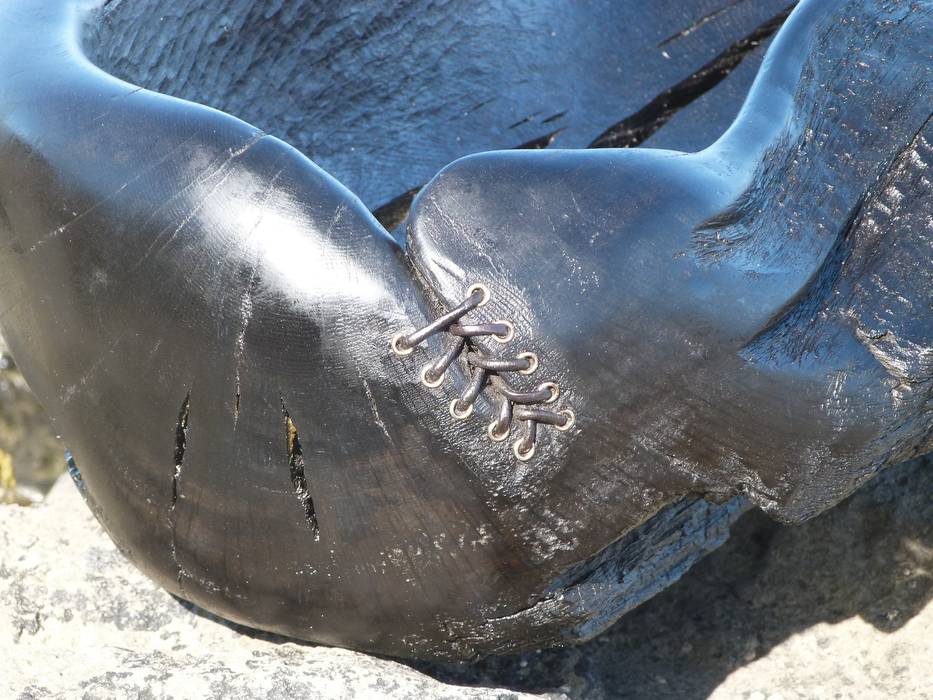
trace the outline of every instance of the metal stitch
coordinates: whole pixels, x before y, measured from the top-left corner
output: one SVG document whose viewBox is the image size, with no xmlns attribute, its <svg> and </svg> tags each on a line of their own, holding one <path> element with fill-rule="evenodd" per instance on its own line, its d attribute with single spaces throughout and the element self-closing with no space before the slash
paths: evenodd
<svg viewBox="0 0 933 700">
<path fill-rule="evenodd" d="M 545 382 L 530 391 L 517 390 L 500 375 L 506 371 L 525 375 L 533 373 L 538 367 L 538 356 L 527 351 L 510 358 L 493 357 L 470 341 L 474 337 L 490 337 L 503 344 L 514 338 L 515 331 L 512 322 L 501 320 L 483 323 L 460 323 L 466 315 L 489 302 L 490 292 L 483 284 L 471 285 L 466 299 L 454 308 L 423 327 L 407 333 L 397 333 L 389 342 L 391 350 L 400 357 L 411 354 L 414 348 L 435 334 L 445 332 L 454 339 L 442 355 L 425 365 L 421 372 L 421 383 L 430 388 L 436 388 L 445 381 L 447 368 L 459 357 L 463 356 L 472 376 L 458 398 L 451 401 L 449 411 L 454 418 L 463 420 L 472 415 L 475 401 L 488 384 L 496 396 L 496 418 L 487 428 L 487 434 L 491 441 L 500 442 L 508 438 L 514 420 L 521 421 L 525 426 L 522 436 L 513 443 L 513 452 L 520 461 L 529 461 L 536 452 L 537 425 L 549 425 L 561 431 L 568 431 L 576 421 L 573 411 L 566 409 L 555 411 L 530 407 L 535 404 L 552 404 L 560 394 L 557 383 Z"/>
</svg>

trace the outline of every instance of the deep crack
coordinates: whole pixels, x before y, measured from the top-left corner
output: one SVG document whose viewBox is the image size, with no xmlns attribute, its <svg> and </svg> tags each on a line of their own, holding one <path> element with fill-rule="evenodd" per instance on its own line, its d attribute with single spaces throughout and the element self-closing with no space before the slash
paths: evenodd
<svg viewBox="0 0 933 700">
<path fill-rule="evenodd" d="M 679 111 L 712 89 L 728 76 L 742 61 L 746 55 L 775 33 L 782 25 L 797 3 L 793 3 L 744 37 L 738 40 L 692 75 L 659 94 L 641 109 L 607 129 L 590 144 L 589 148 L 628 148 L 640 145 L 661 128 Z"/>
<path fill-rule="evenodd" d="M 176 568 L 179 585 L 181 585 L 186 572 L 179 562 L 177 554 L 176 537 L 177 516 L 176 512 L 179 495 L 179 489 L 184 459 L 187 443 L 191 395 L 189 391 L 182 403 L 175 428 L 174 463 L 171 498 L 169 513 L 170 538 L 172 560 Z"/>
<path fill-rule="evenodd" d="M 712 89 L 728 76 L 742 61 L 746 55 L 777 32 L 797 3 L 795 2 L 736 42 L 693 74 L 655 97 L 641 109 L 607 129 L 590 144 L 587 148 L 630 148 L 641 144 L 666 124 L 677 112 Z M 422 183 L 373 210 L 373 214 L 383 227 L 391 232 L 405 221 L 415 197 L 424 185 Z M 515 147 L 519 149 L 539 149 L 548 147 L 563 129 L 559 129 Z M 665 40 L 662 45 L 697 29 L 693 25 Z M 728 5 L 697 22 L 705 23 L 733 5 Z M 543 124 L 561 119 L 567 112 L 561 112 L 544 119 Z M 536 114 L 514 123 L 509 128 L 517 127 L 531 120 Z"/>
<path fill-rule="evenodd" d="M 394 229 L 404 221 L 407 216 L 413 201 L 418 192 L 422 189 L 423 185 L 419 185 L 397 196 L 385 204 L 373 210 L 373 215 L 385 229 L 390 231 Z"/>
<path fill-rule="evenodd" d="M 297 498 L 303 509 L 305 519 L 312 531 L 315 541 L 320 541 L 320 531 L 312 497 L 308 487 L 301 444 L 298 431 L 283 402 L 282 408 L 285 421 L 286 445 L 291 481 Z"/>
<path fill-rule="evenodd" d="M 188 427 L 190 404 L 190 391 L 186 396 L 181 407 L 175 429 L 174 470 L 172 482 L 172 492 L 171 505 L 173 512 L 179 496 L 178 490 L 187 442 Z"/>
</svg>

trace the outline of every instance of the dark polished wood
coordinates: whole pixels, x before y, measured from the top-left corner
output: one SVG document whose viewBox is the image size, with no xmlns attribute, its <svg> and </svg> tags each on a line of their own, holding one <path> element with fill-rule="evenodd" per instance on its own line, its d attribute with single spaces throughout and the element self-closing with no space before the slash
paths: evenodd
<svg viewBox="0 0 933 700">
<path fill-rule="evenodd" d="M 554 3 L 526 13 L 493 2 L 474 12 L 435 3 L 331 5 L 110 3 L 88 16 L 70 0 L 28 0 L 0 5 L 0 292 L 3 330 L 15 359 L 75 454 L 88 502 L 124 554 L 167 589 L 231 620 L 313 641 L 402 656 L 467 658 L 587 638 L 668 583 L 723 537 L 747 500 L 786 521 L 800 521 L 834 504 L 883 467 L 931 450 L 931 301 L 933 3 L 868 0 L 804 0 L 775 38 L 741 114 L 728 126 L 761 42 L 783 19 L 782 3 L 662 3 L 650 13 L 639 3 Z M 494 407 L 487 389 L 469 420 L 454 419 L 447 408 L 470 380 L 459 363 L 436 390 L 419 382 L 422 365 L 443 352 L 444 333 L 399 358 L 388 343 L 461 302 L 474 282 L 488 286 L 492 297 L 469 321 L 509 320 L 516 338 L 508 345 L 474 341 L 492 354 L 537 353 L 540 367 L 523 389 L 551 379 L 562 388 L 555 409 L 572 408 L 577 422 L 567 433 L 541 426 L 535 458 L 518 463 L 509 444 L 486 438 Z M 429 181 L 414 203 L 400 242 L 369 211 Z M 210 107 L 123 82 L 85 59 L 81 45 L 102 66 Z M 583 147 L 660 143 L 679 132 L 683 151 Z M 434 172 L 462 154 L 529 144 L 540 148 L 481 153 Z M 281 134 L 338 176 L 343 184 L 269 132 Z"/>
</svg>

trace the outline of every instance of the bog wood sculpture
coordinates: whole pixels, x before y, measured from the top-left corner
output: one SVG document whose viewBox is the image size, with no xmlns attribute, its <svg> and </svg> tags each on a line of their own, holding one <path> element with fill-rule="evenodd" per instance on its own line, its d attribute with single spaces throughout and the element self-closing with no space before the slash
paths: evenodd
<svg viewBox="0 0 933 700">
<path fill-rule="evenodd" d="M 107 3 L 93 10 L 70 0 L 10 1 L 0 8 L 0 245 L 4 331 L 17 362 L 74 453 L 89 505 L 124 553 L 165 588 L 231 620 L 309 640 L 400 656 L 465 658 L 585 639 L 664 586 L 721 539 L 747 501 L 790 523 L 832 506 L 883 467 L 930 450 L 933 325 L 931 306 L 933 2 L 806 0 L 796 8 L 739 2 L 698 18 L 692 1 L 648 16 L 637 39 L 613 40 L 636 3 L 545 3 L 519 17 L 496 6 L 466 11 L 416 2 L 409 6 L 251 3 Z M 721 132 L 715 142 L 682 146 L 695 152 L 637 148 L 724 79 L 783 23 L 737 118 L 698 120 L 697 133 Z M 85 58 L 153 87 L 262 121 L 350 179 L 366 204 L 290 145 L 228 114 L 119 80 Z M 620 121 L 613 88 L 646 105 Z"/>
</svg>

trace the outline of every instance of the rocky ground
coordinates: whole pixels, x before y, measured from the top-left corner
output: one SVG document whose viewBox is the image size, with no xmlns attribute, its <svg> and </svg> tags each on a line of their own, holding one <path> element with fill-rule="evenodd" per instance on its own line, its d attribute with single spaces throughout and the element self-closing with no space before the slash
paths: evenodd
<svg viewBox="0 0 933 700">
<path fill-rule="evenodd" d="M 46 414 L 34 397 L 7 351 L 2 337 L 0 337 L 0 503 L 12 503 L 27 504 L 40 500 L 64 469 L 63 446 L 50 427 Z"/>
<path fill-rule="evenodd" d="M 743 698 L 761 700 L 808 698 L 933 698 L 933 467 L 933 462 L 918 461 L 890 470 L 837 508 L 798 528 L 781 527 L 756 512 L 742 517 L 730 542 L 697 565 L 677 584 L 632 613 L 605 634 L 581 647 L 490 659 L 476 666 L 403 663 L 346 651 L 296 643 L 228 625 L 169 596 L 148 581 L 119 555 L 87 510 L 67 476 L 57 483 L 44 503 L 30 507 L 0 506 L 0 698 L 302 698 Z"/>
</svg>

